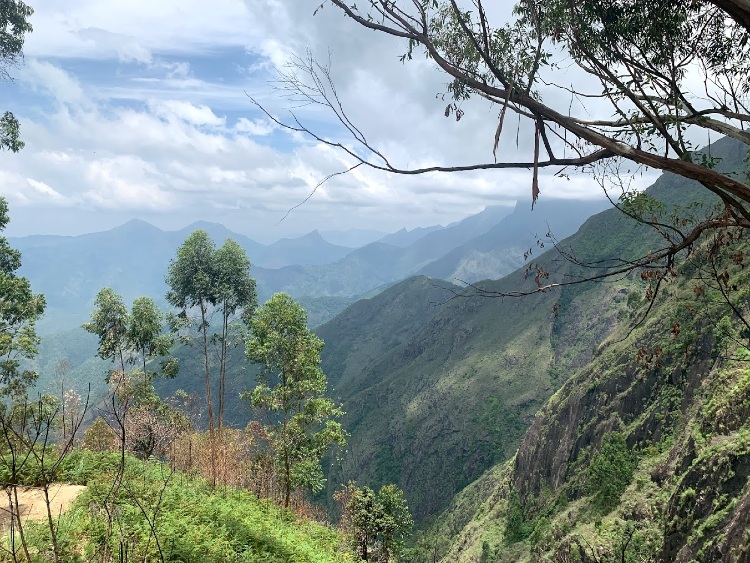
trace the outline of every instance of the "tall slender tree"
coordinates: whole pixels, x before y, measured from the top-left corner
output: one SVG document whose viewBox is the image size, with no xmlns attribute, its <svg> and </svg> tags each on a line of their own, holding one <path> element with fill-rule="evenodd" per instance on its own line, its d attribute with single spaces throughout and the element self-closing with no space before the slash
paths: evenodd
<svg viewBox="0 0 750 563">
<path fill-rule="evenodd" d="M 228 347 L 233 344 L 230 340 L 230 320 L 239 313 L 246 321 L 250 318 L 257 305 L 256 282 L 250 275 L 250 261 L 244 249 L 238 243 L 228 238 L 221 247 L 217 249 L 214 258 L 214 272 L 216 277 L 217 299 L 217 305 L 221 308 L 222 320 L 221 333 L 219 337 L 220 345 L 219 402 L 218 425 L 220 433 L 224 423 L 225 397 L 225 383 Z"/>
<path fill-rule="evenodd" d="M 178 250 L 176 259 L 172 260 L 165 280 L 170 289 L 167 293 L 167 299 L 170 304 L 180 310 L 179 317 L 186 322 L 192 309 L 198 311 L 197 321 L 202 343 L 205 379 L 206 399 L 209 430 L 209 442 L 211 462 L 212 483 L 216 485 L 216 448 L 213 404 L 211 394 L 211 376 L 209 350 L 209 312 L 219 299 L 219 293 L 216 281 L 215 264 L 215 245 L 206 230 L 195 230 Z"/>
<path fill-rule="evenodd" d="M 28 279 L 16 274 L 21 265 L 21 253 L 12 248 L 5 237 L 0 237 L 0 395 L 10 395 L 19 396 L 24 394 L 29 385 L 33 384 L 37 377 L 35 372 L 21 367 L 22 360 L 33 358 L 36 354 L 39 340 L 35 331 L 35 323 L 45 310 L 44 296 L 33 293 Z M 9 221 L 7 201 L 0 196 L 0 231 L 4 230 Z"/>
</svg>

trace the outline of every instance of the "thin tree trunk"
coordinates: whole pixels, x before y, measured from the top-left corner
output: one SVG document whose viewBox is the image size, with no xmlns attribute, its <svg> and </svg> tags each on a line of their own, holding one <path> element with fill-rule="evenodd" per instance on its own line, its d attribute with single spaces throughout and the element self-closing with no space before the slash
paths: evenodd
<svg viewBox="0 0 750 563">
<path fill-rule="evenodd" d="M 228 316 L 225 311 L 223 314 L 222 338 L 220 362 L 220 387 L 218 424 L 220 434 L 223 427 L 225 406 L 225 380 L 227 356 L 228 320 Z M 224 307 L 226 310 L 226 303 Z"/>
<path fill-rule="evenodd" d="M 23 550 L 26 557 L 27 561 L 31 562 L 32 560 L 30 556 L 21 518 L 20 509 L 20 505 L 17 492 L 17 485 L 14 484 L 12 488 L 14 497 L 13 502 L 15 505 L 14 510 L 16 518 L 19 534 L 21 541 Z M 14 560 L 15 558 L 15 552 L 14 554 Z"/>
<path fill-rule="evenodd" d="M 216 450 L 214 424 L 213 410 L 211 394 L 210 369 L 209 364 L 208 343 L 206 317 L 207 312 L 205 303 L 202 299 L 200 303 L 202 326 L 204 357 L 206 394 L 206 398 L 208 411 L 209 433 L 209 442 L 211 470 L 212 484 L 215 488 L 217 482 L 216 465 Z"/>
<path fill-rule="evenodd" d="M 57 537 L 57 529 L 52 515 L 51 506 L 51 501 L 49 495 L 49 483 L 45 475 L 43 486 L 43 490 L 49 529 L 50 531 L 55 563 L 60 561 L 59 547 Z"/>
<path fill-rule="evenodd" d="M 291 471 L 289 457 L 288 453 L 285 453 L 285 474 L 284 478 L 285 494 L 284 507 L 289 508 L 290 501 L 291 479 L 290 475 Z"/>
<path fill-rule="evenodd" d="M 222 482 L 226 482 L 226 454 L 224 441 L 223 428 L 225 404 L 225 381 L 227 354 L 228 316 L 226 310 L 226 303 L 225 301 L 222 319 L 222 332 L 220 362 L 219 404 L 218 425 L 218 435 L 221 454 L 221 478 Z"/>
<path fill-rule="evenodd" d="M 149 380 L 147 373 L 147 364 L 146 353 L 145 348 L 142 352 L 143 362 L 144 382 L 144 386 L 148 384 L 148 378 Z"/>
</svg>

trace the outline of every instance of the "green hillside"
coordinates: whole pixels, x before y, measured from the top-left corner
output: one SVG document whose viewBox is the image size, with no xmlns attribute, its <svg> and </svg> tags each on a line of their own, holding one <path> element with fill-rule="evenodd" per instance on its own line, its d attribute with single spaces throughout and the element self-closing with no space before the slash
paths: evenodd
<svg viewBox="0 0 750 563">
<path fill-rule="evenodd" d="M 677 282 L 662 293 L 648 319 L 626 341 L 627 326 L 619 327 L 604 345 L 601 353 L 553 396 L 537 416 L 513 460 L 495 468 L 460 495 L 443 518 L 444 527 L 450 525 L 455 536 L 445 561 L 556 561 L 565 556 L 571 561 L 747 561 L 750 556 L 747 532 L 750 521 L 750 461 L 748 403 L 750 392 L 748 333 L 738 322 L 728 323 L 727 306 L 717 289 L 695 294 L 694 263 L 683 267 Z M 747 269 L 727 264 L 731 284 L 737 286 L 731 297 L 746 315 L 750 301 L 750 276 Z M 747 253 L 747 244 L 733 250 Z"/>
<path fill-rule="evenodd" d="M 477 283 L 486 294 L 470 289 L 440 305 L 413 334 L 404 339 L 380 337 L 368 351 L 368 337 L 351 336 L 347 346 L 329 348 L 325 357 L 329 378 L 348 414 L 343 422 L 352 435 L 344 462 L 333 469 L 328 481 L 332 487 L 351 478 L 373 486 L 393 481 L 403 488 L 418 521 L 438 514 L 454 495 L 495 464 L 512 457 L 538 409 L 571 376 L 593 359 L 600 345 L 616 328 L 634 323 L 632 312 L 643 299 L 644 281 L 618 277 L 602 283 L 583 283 L 518 299 L 486 296 L 535 288 L 535 282 L 520 270 L 500 280 Z M 662 246 L 660 235 L 612 208 L 589 219 L 576 234 L 560 243 L 560 247 L 580 262 L 615 259 L 634 259 Z M 712 204 L 700 187 L 665 174 L 648 192 L 673 210 L 693 201 L 695 214 L 705 213 Z M 579 279 L 596 271 L 573 263 L 552 249 L 536 261 L 551 275 L 547 281 Z M 322 335 L 367 334 L 373 318 L 344 313 L 320 329 Z M 408 316 L 389 319 L 386 312 L 377 321 L 381 335 L 396 335 Z M 731 143 L 719 143 L 712 149 L 726 158 L 722 166 L 737 166 L 741 152 Z M 387 292 L 381 295 L 380 310 L 387 311 Z"/>
</svg>

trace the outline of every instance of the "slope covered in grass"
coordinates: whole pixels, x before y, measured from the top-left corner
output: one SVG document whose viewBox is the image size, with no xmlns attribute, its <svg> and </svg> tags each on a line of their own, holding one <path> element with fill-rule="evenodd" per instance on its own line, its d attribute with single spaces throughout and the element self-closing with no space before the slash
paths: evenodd
<svg viewBox="0 0 750 563">
<path fill-rule="evenodd" d="M 292 515 L 275 507 L 271 502 L 257 499 L 252 493 L 228 488 L 212 488 L 202 479 L 171 470 L 163 464 L 128 458 L 124 482 L 115 494 L 112 486 L 118 459 L 117 454 L 99 454 L 84 451 L 72 453 L 62 469 L 61 478 L 86 484 L 87 488 L 60 519 L 58 536 L 66 561 L 96 561 L 106 549 L 115 554 L 127 553 L 129 561 L 188 561 L 208 563 L 241 562 L 298 562 L 323 563 L 348 560 L 337 530 Z M 51 542 L 48 528 L 42 523 L 26 525 L 32 551 L 39 561 L 51 561 Z M 109 533 L 105 507 L 113 500 L 114 521 Z"/>
<path fill-rule="evenodd" d="M 712 237 L 702 241 L 664 284 L 644 322 L 633 325 L 649 305 L 629 297 L 644 294 L 630 290 L 610 336 L 602 337 L 593 356 L 545 403 L 521 441 L 516 456 L 496 466 L 459 494 L 426 535 L 447 561 L 662 561 L 750 561 L 750 484 L 750 457 L 748 331 L 731 308 L 750 318 L 750 271 L 744 265 L 750 249 L 741 237 L 717 243 Z M 658 184 L 668 203 L 686 208 L 694 200 L 682 181 L 666 175 Z M 592 240 L 578 246 L 580 255 L 597 256 Z M 599 247 L 612 249 L 618 233 L 612 228 L 609 237 L 601 239 Z M 639 280 L 621 280 L 637 288 Z M 642 239 L 634 237 L 630 246 L 636 246 Z"/>
<path fill-rule="evenodd" d="M 386 317 L 388 291 L 374 300 L 385 313 L 376 319 L 346 311 L 320 329 L 322 334 L 350 334 L 350 345 L 331 348 L 325 358 L 328 376 L 347 413 L 344 423 L 352 435 L 345 458 L 328 476 L 333 487 L 352 478 L 374 487 L 393 481 L 403 488 L 418 522 L 442 512 L 453 496 L 495 464 L 512 457 L 537 412 L 558 388 L 593 359 L 601 343 L 619 326 L 632 324 L 634 311 L 643 300 L 645 285 L 641 278 L 621 277 L 573 285 L 517 299 L 498 295 L 535 289 L 534 267 L 528 276 L 524 268 L 500 280 L 479 282 L 472 287 L 438 305 L 428 317 L 419 317 L 419 329 L 407 335 L 400 327 L 410 321 L 410 315 Z M 602 271 L 578 265 L 606 260 L 635 260 L 664 245 L 663 238 L 654 230 L 631 219 L 618 210 L 611 209 L 589 218 L 576 234 L 558 243 L 568 258 L 553 249 L 533 260 L 550 275 L 541 282 L 578 280 Z M 666 212 L 705 214 L 714 204 L 704 188 L 665 174 L 648 190 L 651 197 L 663 203 Z M 742 166 L 741 156 L 732 143 L 717 143 L 713 154 L 725 156 L 725 166 Z M 364 336 L 376 322 L 381 335 L 369 353 L 370 339 Z M 386 337 L 399 334 L 406 338 L 389 341 Z"/>
</svg>

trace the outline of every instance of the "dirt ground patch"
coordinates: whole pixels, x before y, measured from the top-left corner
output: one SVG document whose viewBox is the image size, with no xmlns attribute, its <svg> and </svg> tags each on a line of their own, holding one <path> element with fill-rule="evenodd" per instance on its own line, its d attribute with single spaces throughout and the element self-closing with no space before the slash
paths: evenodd
<svg viewBox="0 0 750 563">
<path fill-rule="evenodd" d="M 47 518 L 47 514 L 43 491 L 38 488 L 25 488 L 18 490 L 18 498 L 23 522 L 29 519 L 36 520 Z M 55 484 L 50 487 L 50 494 L 52 513 L 55 518 L 70 505 L 86 487 L 83 485 Z M 7 493 L 3 493 L 0 497 L 0 530 L 8 530 L 10 522 L 10 513 L 8 504 Z"/>
</svg>

